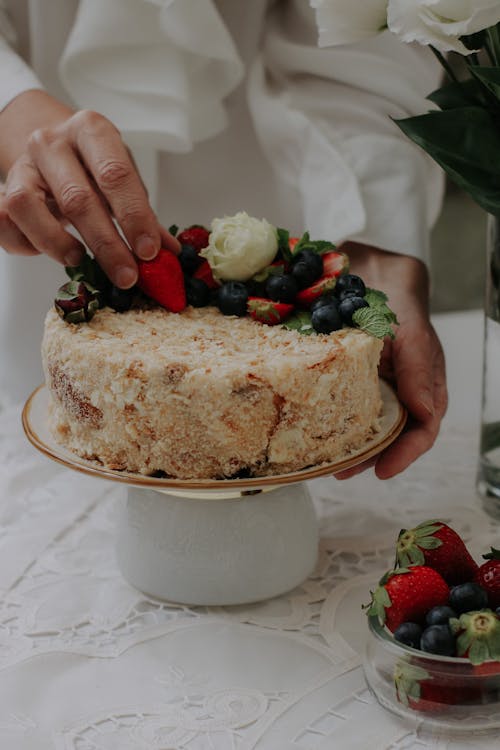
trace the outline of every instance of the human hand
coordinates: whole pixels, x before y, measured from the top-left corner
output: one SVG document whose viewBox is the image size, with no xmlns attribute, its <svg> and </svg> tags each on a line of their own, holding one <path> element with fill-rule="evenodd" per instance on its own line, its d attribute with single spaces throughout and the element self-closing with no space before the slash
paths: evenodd
<svg viewBox="0 0 500 750">
<path fill-rule="evenodd" d="M 369 246 L 348 242 L 342 248 L 351 258 L 351 271 L 361 276 L 367 285 L 385 291 L 389 298 L 389 305 L 396 313 L 400 324 L 397 329 L 395 340 L 386 339 L 380 365 L 380 375 L 393 386 L 401 402 L 408 409 L 408 421 L 404 431 L 395 442 L 370 461 L 335 475 L 340 479 L 346 479 L 371 466 L 375 466 L 375 473 L 381 479 L 387 479 L 401 472 L 433 445 L 439 431 L 441 421 L 447 409 L 447 394 L 444 353 L 436 333 L 430 322 L 428 306 L 428 291 L 429 285 L 427 271 L 423 263 L 411 257 L 387 252 Z"/>
<path fill-rule="evenodd" d="M 45 254 L 66 265 L 77 266 L 85 251 L 82 243 L 68 231 L 68 224 L 74 227 L 113 283 L 122 288 L 130 288 L 137 281 L 137 266 L 133 254 L 144 260 L 152 259 L 162 245 L 178 253 L 180 245 L 159 223 L 148 201 L 147 193 L 129 152 L 115 126 L 102 115 L 89 111 L 67 112 L 67 116 L 33 130 L 26 139 L 15 160 L 8 169 L 3 190 L 0 194 L 0 243 L 8 252 L 24 255 Z"/>
</svg>

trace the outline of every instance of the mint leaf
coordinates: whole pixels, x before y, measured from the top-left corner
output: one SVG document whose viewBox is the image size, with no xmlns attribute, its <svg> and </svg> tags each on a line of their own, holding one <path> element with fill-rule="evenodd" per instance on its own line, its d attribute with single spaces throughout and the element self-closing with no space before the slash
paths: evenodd
<svg viewBox="0 0 500 750">
<path fill-rule="evenodd" d="M 315 332 L 314 331 L 311 321 L 311 314 L 307 311 L 300 311 L 295 313 L 283 324 L 285 328 L 295 330 L 304 335 L 309 335 Z"/>
<path fill-rule="evenodd" d="M 168 229 L 168 231 L 171 235 L 175 237 L 177 234 L 179 229 L 178 225 L 174 224 L 172 224 Z"/>
<path fill-rule="evenodd" d="M 309 232 L 305 232 L 301 238 L 295 246 L 293 254 L 294 255 L 303 250 L 310 250 L 319 254 L 329 251 L 335 250 L 335 246 L 332 242 L 323 240 L 311 240 L 310 237 Z"/>
<path fill-rule="evenodd" d="M 393 321 L 377 307 L 363 307 L 354 312 L 352 318 L 354 323 L 361 329 L 377 338 L 384 338 L 388 336 L 393 339 L 396 337 L 392 328 Z"/>
<path fill-rule="evenodd" d="M 285 229 L 281 228 L 277 228 L 278 249 L 282 254 L 285 259 L 289 261 L 291 258 L 291 254 L 289 246 L 289 231 Z"/>
</svg>

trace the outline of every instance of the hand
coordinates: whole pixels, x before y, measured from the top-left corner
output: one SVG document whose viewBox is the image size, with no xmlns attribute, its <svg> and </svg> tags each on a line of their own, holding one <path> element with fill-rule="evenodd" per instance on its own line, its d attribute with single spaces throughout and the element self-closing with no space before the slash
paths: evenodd
<svg viewBox="0 0 500 750">
<path fill-rule="evenodd" d="M 336 475 L 340 479 L 348 478 L 374 464 L 376 475 L 381 479 L 387 479 L 401 472 L 433 445 L 447 407 L 447 393 L 444 354 L 436 333 L 430 322 L 428 306 L 428 273 L 423 263 L 411 257 L 388 252 L 356 243 L 345 243 L 342 249 L 350 255 L 352 272 L 360 275 L 367 285 L 385 291 L 389 298 L 389 305 L 396 313 L 400 324 L 396 329 L 396 339 L 385 341 L 380 364 L 380 375 L 393 385 L 400 400 L 408 411 L 408 420 L 405 430 L 394 443 L 371 461 Z"/>
<path fill-rule="evenodd" d="M 45 254 L 68 266 L 78 265 L 84 252 L 83 244 L 68 229 L 68 224 L 74 227 L 113 283 L 122 288 L 130 288 L 137 281 L 137 266 L 133 254 L 145 260 L 153 258 L 162 245 L 178 253 L 180 244 L 159 223 L 149 203 L 146 190 L 117 128 L 102 115 L 90 111 L 68 112 L 64 118 L 33 130 L 25 140 L 24 146 L 7 172 L 3 192 L 0 196 L 0 244 L 9 252 L 24 255 Z"/>
</svg>

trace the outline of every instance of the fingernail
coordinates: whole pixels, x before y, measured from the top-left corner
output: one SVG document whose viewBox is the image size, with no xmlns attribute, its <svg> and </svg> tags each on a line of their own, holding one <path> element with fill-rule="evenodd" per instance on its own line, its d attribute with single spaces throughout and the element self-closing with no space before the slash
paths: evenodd
<svg viewBox="0 0 500 750">
<path fill-rule="evenodd" d="M 127 266 L 122 266 L 115 269 L 114 274 L 114 282 L 119 288 L 126 289 L 130 288 L 136 283 L 137 279 L 137 274 L 135 270 Z"/>
<path fill-rule="evenodd" d="M 152 238 L 147 235 L 141 235 L 138 239 L 135 244 L 135 251 L 137 256 L 143 260 L 151 260 L 156 256 L 159 249 Z"/>
<path fill-rule="evenodd" d="M 434 406 L 431 396 L 427 391 L 422 391 L 424 392 L 420 392 L 418 399 L 420 403 L 431 416 L 434 416 L 435 413 Z"/>
<path fill-rule="evenodd" d="M 79 265 L 82 260 L 83 256 L 83 251 L 78 249 L 70 250 L 64 258 L 64 262 L 65 266 L 73 267 Z"/>
</svg>

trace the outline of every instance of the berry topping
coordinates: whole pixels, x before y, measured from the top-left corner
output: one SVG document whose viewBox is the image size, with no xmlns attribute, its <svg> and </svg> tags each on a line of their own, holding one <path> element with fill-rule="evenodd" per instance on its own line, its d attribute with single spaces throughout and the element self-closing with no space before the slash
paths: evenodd
<svg viewBox="0 0 500 750">
<path fill-rule="evenodd" d="M 312 301 L 310 308 L 311 313 L 315 311 L 318 308 L 327 305 L 331 305 L 338 308 L 338 300 L 334 297 L 332 293 L 326 293 Z"/>
<path fill-rule="evenodd" d="M 466 582 L 452 587 L 450 591 L 449 602 L 450 606 L 459 614 L 469 612 L 473 610 L 479 610 L 488 607 L 488 596 L 486 591 L 478 584 L 474 582 Z"/>
<path fill-rule="evenodd" d="M 248 312 L 253 319 L 269 325 L 274 325 L 282 322 L 290 316 L 293 310 L 293 304 L 274 301 L 266 298 L 253 297 L 249 297 L 247 305 Z"/>
<path fill-rule="evenodd" d="M 211 289 L 218 289 L 220 285 L 218 281 L 214 277 L 210 266 L 207 260 L 203 260 L 198 267 L 192 275 L 193 277 L 201 280 Z"/>
<path fill-rule="evenodd" d="M 125 312 L 131 308 L 136 291 L 134 287 L 129 289 L 122 289 L 116 286 L 112 285 L 107 296 L 107 305 L 119 313 Z"/>
<path fill-rule="evenodd" d="M 406 645 L 419 650 L 420 645 L 420 641 L 422 634 L 422 628 L 418 623 L 412 622 L 404 622 L 396 628 L 393 635 L 394 635 L 395 640 Z"/>
<path fill-rule="evenodd" d="M 185 278 L 186 294 L 186 299 L 187 305 L 190 305 L 194 307 L 202 307 L 207 306 L 210 302 L 210 290 L 206 283 L 199 279 L 188 277 Z"/>
<path fill-rule="evenodd" d="M 303 308 L 311 308 L 312 303 L 320 297 L 332 292 L 336 284 L 336 277 L 322 276 L 311 285 L 298 292 L 296 299 L 296 303 Z"/>
<path fill-rule="evenodd" d="M 293 303 L 298 292 L 298 286 L 294 277 L 288 274 L 284 275 L 270 275 L 267 280 L 265 287 L 267 297 L 274 301 L 288 303 Z"/>
<path fill-rule="evenodd" d="M 302 250 L 292 257 L 292 267 L 291 272 L 299 287 L 302 289 L 309 286 L 323 274 L 323 264 L 321 256 L 317 253 L 311 250 Z"/>
<path fill-rule="evenodd" d="M 337 296 L 341 299 L 345 296 L 355 295 L 363 298 L 366 293 L 366 288 L 364 283 L 359 276 L 352 274 L 343 274 L 345 275 L 339 276 L 336 291 Z"/>
<path fill-rule="evenodd" d="M 311 323 L 313 328 L 317 333 L 328 334 L 334 331 L 342 328 L 342 321 L 337 306 L 332 304 L 327 304 L 316 308 L 311 315 Z"/>
<path fill-rule="evenodd" d="M 420 649 L 427 652 L 447 656 L 453 656 L 456 652 L 455 638 L 447 624 L 436 624 L 428 627 L 423 631 L 420 643 Z"/>
<path fill-rule="evenodd" d="M 193 225 L 187 228 L 177 235 L 177 238 L 182 245 L 190 245 L 198 252 L 206 247 L 209 243 L 209 231 L 204 227 L 200 225 Z"/>
<path fill-rule="evenodd" d="M 322 255 L 323 271 L 323 275 L 328 276 L 334 276 L 338 277 L 342 274 L 347 274 L 349 267 L 349 261 L 348 257 L 345 253 L 334 251 L 330 252 L 327 252 Z"/>
<path fill-rule="evenodd" d="M 482 611 L 472 611 L 461 615 L 459 619 L 452 620 L 450 624 L 453 632 L 457 635 L 457 656 L 466 656 L 475 665 L 491 659 L 500 661 L 500 620 L 490 609 Z"/>
<path fill-rule="evenodd" d="M 202 259 L 193 245 L 183 244 L 179 256 L 179 260 L 184 273 L 190 275 L 194 274 L 194 273 L 201 263 Z"/>
<path fill-rule="evenodd" d="M 86 282 L 73 280 L 66 283 L 60 287 L 55 298 L 54 303 L 57 311 L 61 318 L 70 323 L 89 322 L 99 307 L 99 292 Z"/>
<path fill-rule="evenodd" d="M 228 281 L 221 286 L 217 293 L 217 305 L 220 311 L 225 315 L 233 315 L 241 317 L 245 316 L 247 312 L 248 291 L 244 283 L 235 281 Z"/>
<path fill-rule="evenodd" d="M 353 326 L 353 315 L 356 310 L 369 306 L 367 301 L 363 297 L 352 295 L 341 298 L 338 308 L 343 323 L 349 326 Z"/>
<path fill-rule="evenodd" d="M 171 312 L 180 312 L 186 307 L 186 297 L 182 269 L 178 257 L 169 250 L 162 248 L 154 259 L 147 261 L 137 260 L 139 275 L 138 285 L 143 293 Z"/>
</svg>

